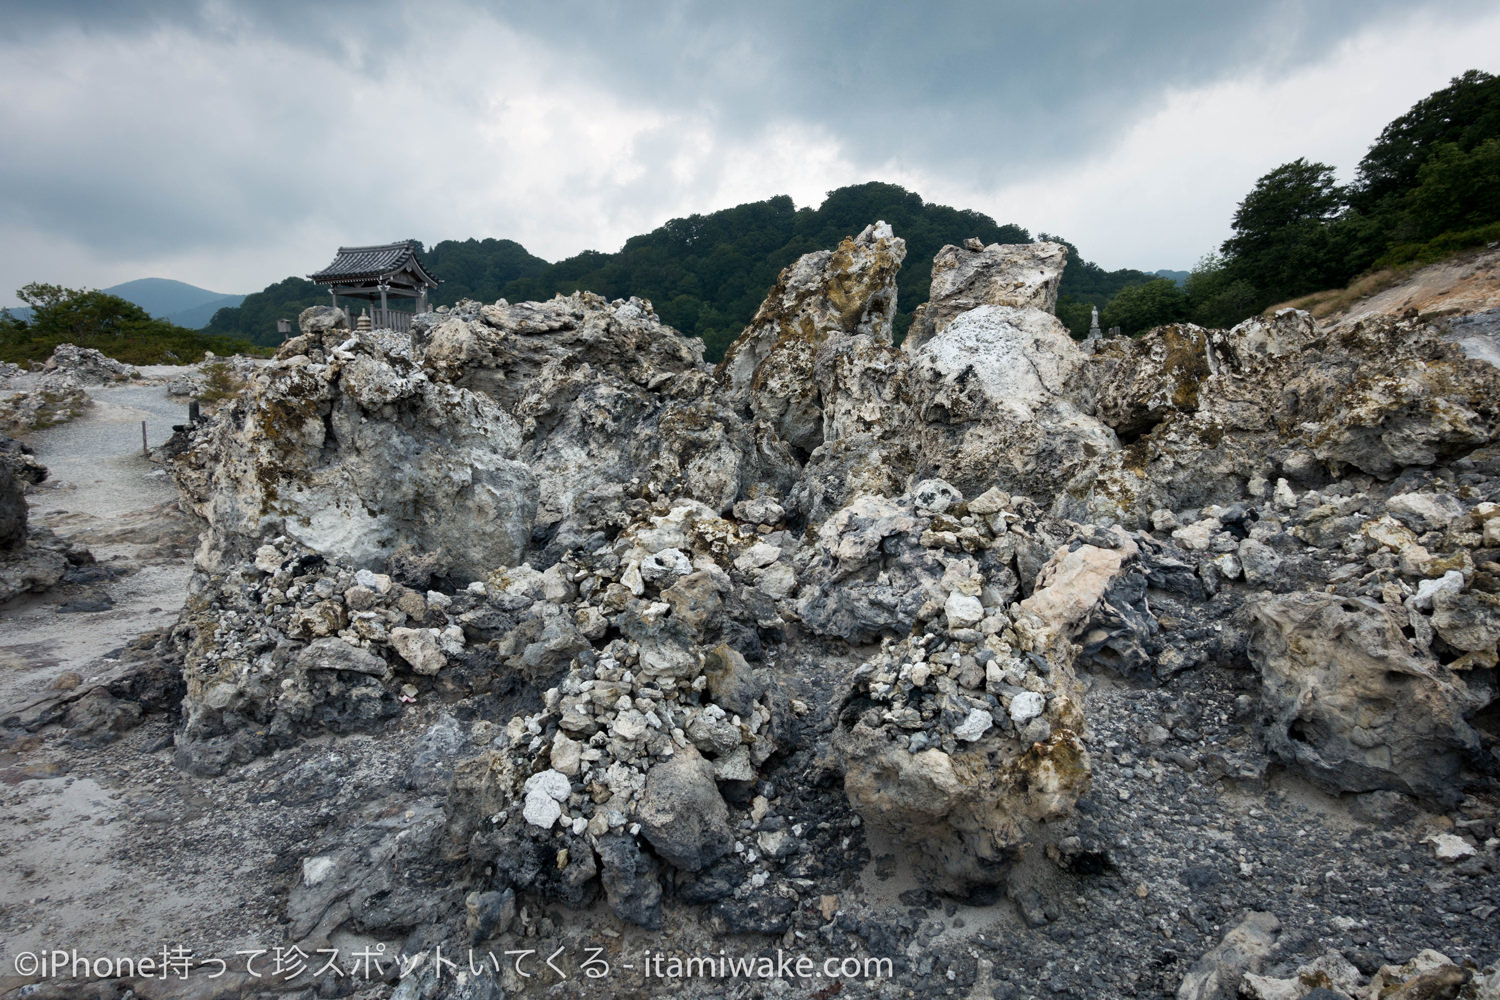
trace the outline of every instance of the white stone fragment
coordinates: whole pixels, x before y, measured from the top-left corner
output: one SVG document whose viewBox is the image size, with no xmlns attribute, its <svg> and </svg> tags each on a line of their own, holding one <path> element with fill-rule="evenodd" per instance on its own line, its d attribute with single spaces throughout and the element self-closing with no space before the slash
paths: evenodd
<svg viewBox="0 0 1500 1000">
<path fill-rule="evenodd" d="M 956 739 L 967 742 L 973 742 L 981 738 L 993 725 L 993 719 L 989 711 L 977 708 L 973 708 L 965 719 L 953 730 L 953 734 Z"/>
<path fill-rule="evenodd" d="M 1449 863 L 1453 863 L 1475 855 L 1477 850 L 1466 841 L 1459 837 L 1452 834 L 1442 833 L 1429 836 L 1426 841 L 1433 845 L 1434 855 L 1437 860 Z"/>
<path fill-rule="evenodd" d="M 303 871 L 302 879 L 305 886 L 312 887 L 321 883 L 333 872 L 337 865 L 334 859 L 328 856 L 318 856 L 304 859 L 302 867 Z"/>
<path fill-rule="evenodd" d="M 281 567 L 282 555 L 274 546 L 267 544 L 259 547 L 255 553 L 255 567 L 263 573 L 273 574 Z"/>
<path fill-rule="evenodd" d="M 1009 709 L 1009 713 L 1012 720 L 1016 725 L 1020 726 L 1041 715 L 1045 707 L 1045 696 L 1039 692 L 1026 691 L 1013 696 Z"/>
<path fill-rule="evenodd" d="M 562 811 L 561 804 L 539 789 L 526 795 L 523 807 L 523 816 L 527 823 L 543 829 L 549 829 L 560 819 Z"/>
<path fill-rule="evenodd" d="M 949 594 L 945 607 L 945 613 L 949 629 L 970 628 L 978 624 L 984 618 L 984 608 L 979 598 L 962 594 L 958 590 Z"/>
</svg>

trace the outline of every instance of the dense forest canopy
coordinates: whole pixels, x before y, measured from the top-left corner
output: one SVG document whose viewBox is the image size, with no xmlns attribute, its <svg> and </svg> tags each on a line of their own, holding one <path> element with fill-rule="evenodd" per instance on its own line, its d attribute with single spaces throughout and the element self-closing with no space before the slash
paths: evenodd
<svg viewBox="0 0 1500 1000">
<path fill-rule="evenodd" d="M 489 302 L 502 297 L 514 301 L 546 299 L 558 294 L 587 289 L 613 299 L 635 295 L 651 300 L 663 321 L 688 335 L 704 337 L 710 359 L 717 359 L 753 316 L 781 270 L 805 253 L 831 248 L 875 220 L 886 220 L 907 243 L 907 260 L 898 282 L 897 335 L 908 329 L 914 309 L 928 298 L 931 260 L 942 246 L 976 236 L 987 244 L 1031 242 L 1031 235 L 1020 226 L 999 224 L 982 213 L 933 204 L 896 185 L 872 182 L 831 191 L 820 207 L 799 209 L 784 195 L 708 214 L 676 219 L 649 233 L 630 238 L 616 254 L 587 251 L 550 265 L 511 240 L 442 241 L 423 253 L 424 262 L 444 283 L 432 297 L 432 305 L 451 305 L 463 298 Z M 263 343 L 276 343 L 275 321 L 329 300 L 327 290 L 294 276 L 247 297 L 239 308 L 221 310 L 208 326 L 209 332 L 235 334 Z M 1071 307 L 1069 324 L 1079 335 L 1087 330 L 1090 306 L 1103 306 L 1121 288 L 1153 277 L 1136 270 L 1108 272 L 1087 261 L 1069 243 L 1069 266 L 1062 281 L 1060 313 Z"/>
</svg>

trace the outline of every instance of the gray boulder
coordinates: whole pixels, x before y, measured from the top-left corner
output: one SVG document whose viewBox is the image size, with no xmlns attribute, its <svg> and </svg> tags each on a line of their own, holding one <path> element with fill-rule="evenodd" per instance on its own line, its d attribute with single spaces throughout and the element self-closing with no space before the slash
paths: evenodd
<svg viewBox="0 0 1500 1000">
<path fill-rule="evenodd" d="M 171 466 L 180 487 L 210 526 L 199 560 L 205 570 L 241 557 L 280 532 L 310 549 L 366 568 L 381 569 L 402 545 L 435 554 L 453 575 L 473 579 L 518 561 L 529 538 L 538 495 L 532 472 L 514 457 L 521 443 L 515 422 L 485 396 L 431 380 L 405 357 L 388 354 L 362 333 L 330 351 L 326 364 L 301 355 L 275 360 L 249 387 L 243 404 L 224 410 L 197 431 Z"/>
<path fill-rule="evenodd" d="M 664 860 L 684 871 L 698 871 L 730 852 L 733 839 L 727 808 L 716 786 L 713 766 L 692 749 L 678 751 L 671 759 L 655 765 L 648 773 L 637 813 L 643 834 Z"/>
<path fill-rule="evenodd" d="M 751 323 L 727 351 L 716 373 L 729 404 L 769 423 L 780 438 L 795 448 L 810 452 L 824 437 L 822 400 L 814 370 L 818 352 L 825 344 L 860 335 L 871 335 L 877 342 L 889 344 L 896 305 L 896 278 L 905 255 L 905 244 L 884 222 L 877 222 L 833 250 L 806 254 L 783 272 Z"/>
<path fill-rule="evenodd" d="M 1317 592 L 1298 592 L 1254 602 L 1249 654 L 1261 673 L 1262 734 L 1268 748 L 1284 761 L 1300 768 L 1316 783 L 1336 791 L 1398 790 L 1449 807 L 1464 797 L 1456 777 L 1466 762 L 1480 751 L 1480 738 L 1464 717 L 1483 706 L 1460 679 L 1434 660 L 1417 656 L 1388 608 L 1372 601 Z"/>
</svg>

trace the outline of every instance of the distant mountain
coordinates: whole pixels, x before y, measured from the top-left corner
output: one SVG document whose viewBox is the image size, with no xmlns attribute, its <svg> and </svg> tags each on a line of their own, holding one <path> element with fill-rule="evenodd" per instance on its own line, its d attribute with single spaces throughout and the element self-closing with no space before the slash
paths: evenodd
<svg viewBox="0 0 1500 1000">
<path fill-rule="evenodd" d="M 238 306 L 246 296 L 242 294 L 228 294 L 210 291 L 187 283 L 165 278 L 143 278 L 106 288 L 101 291 L 135 303 L 156 318 L 164 319 L 189 329 L 200 329 L 206 326 L 216 311 L 221 308 Z"/>
<path fill-rule="evenodd" d="M 1170 278 L 1180 287 L 1184 285 L 1187 279 L 1190 275 L 1190 271 L 1162 269 L 1158 269 L 1154 273 L 1157 277 Z"/>
</svg>

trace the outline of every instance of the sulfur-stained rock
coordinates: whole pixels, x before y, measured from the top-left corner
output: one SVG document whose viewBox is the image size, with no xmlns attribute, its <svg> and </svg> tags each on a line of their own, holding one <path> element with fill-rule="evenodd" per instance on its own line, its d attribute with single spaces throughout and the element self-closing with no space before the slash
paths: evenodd
<svg viewBox="0 0 1500 1000">
<path fill-rule="evenodd" d="M 513 458 L 521 444 L 516 424 L 483 395 L 432 381 L 406 358 L 388 355 L 357 335 L 331 352 L 325 365 L 300 355 L 272 363 L 253 383 L 242 400 L 193 430 L 190 443 L 177 456 L 171 468 L 184 492 L 210 525 L 199 557 L 206 570 L 253 552 L 271 535 L 280 531 L 308 548 L 371 568 L 381 567 L 402 543 L 436 555 L 453 573 L 474 579 L 497 567 L 516 563 L 530 537 L 537 492 L 531 470 Z"/>
<path fill-rule="evenodd" d="M 1005 753 L 993 737 L 981 736 L 953 756 L 936 747 L 913 752 L 898 742 L 894 728 L 871 725 L 862 718 L 839 734 L 837 746 L 845 767 L 845 793 L 866 821 L 895 836 L 910 853 L 914 868 L 927 887 L 964 898 L 984 899 L 1003 886 L 1033 825 L 1065 818 L 1089 784 L 1088 756 L 1077 736 L 1065 730 L 1044 741 Z"/>
<path fill-rule="evenodd" d="M 1462 593 L 1441 592 L 1432 598 L 1432 626 L 1440 637 L 1450 646 L 1469 655 L 1470 661 L 1474 666 L 1495 667 L 1500 641 L 1500 597 L 1480 591 L 1469 591 Z"/>
<path fill-rule="evenodd" d="M 1155 507 L 1189 508 L 1241 499 L 1252 480 L 1285 481 L 1304 490 L 1348 469 L 1388 479 L 1407 466 L 1428 466 L 1465 454 L 1489 440 L 1500 416 L 1493 401 L 1500 390 L 1500 373 L 1491 365 L 1472 360 L 1419 324 L 1385 317 L 1369 318 L 1337 332 L 1318 329 L 1308 313 L 1284 308 L 1272 317 L 1250 319 L 1229 331 L 1207 331 L 1184 325 L 1167 326 L 1134 339 L 1116 339 L 1101 347 L 1073 376 L 1068 391 L 1083 410 L 1095 413 L 1120 436 L 1125 448 L 1099 456 L 1092 480 L 1079 479 L 1058 502 L 1057 513 L 1085 520 L 1101 518 L 1144 524 Z"/>
<path fill-rule="evenodd" d="M 729 404 L 767 422 L 791 447 L 810 453 L 824 437 L 822 402 L 814 372 L 816 357 L 825 343 L 866 334 L 877 343 L 889 344 L 896 305 L 896 277 L 905 254 L 905 243 L 880 221 L 845 241 L 835 250 L 806 254 L 781 274 L 777 284 L 741 336 L 729 347 L 715 372 Z"/>
<path fill-rule="evenodd" d="M 1177 1000 L 1234 1000 L 1238 996 L 1241 979 L 1247 972 L 1258 972 L 1271 953 L 1282 928 L 1281 921 L 1270 912 L 1251 912 L 1224 936 L 1220 942 L 1197 960 L 1184 978 L 1177 992 Z"/>
<path fill-rule="evenodd" d="M 440 646 L 436 629 L 399 627 L 391 630 L 390 637 L 392 646 L 417 674 L 432 675 L 437 673 L 448 663 Z"/>
</svg>

